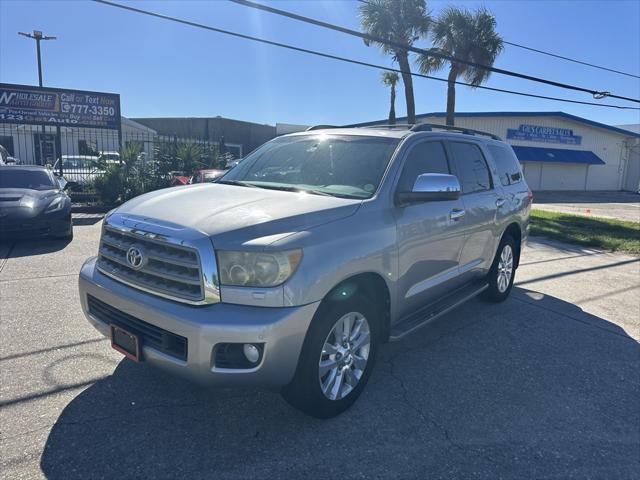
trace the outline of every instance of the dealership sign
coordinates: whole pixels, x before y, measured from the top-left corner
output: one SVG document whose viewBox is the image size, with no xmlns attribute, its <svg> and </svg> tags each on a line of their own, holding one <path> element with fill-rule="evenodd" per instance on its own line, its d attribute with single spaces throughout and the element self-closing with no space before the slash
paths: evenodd
<svg viewBox="0 0 640 480">
<path fill-rule="evenodd" d="M 120 129 L 120 99 L 118 94 L 26 86 L 0 83 L 0 123 L 87 127 L 93 128 Z"/>
<path fill-rule="evenodd" d="M 507 129 L 507 139 L 530 141 L 537 142 L 554 143 L 580 145 L 583 137 L 574 135 L 571 129 L 533 125 L 521 124 L 518 129 Z"/>
</svg>

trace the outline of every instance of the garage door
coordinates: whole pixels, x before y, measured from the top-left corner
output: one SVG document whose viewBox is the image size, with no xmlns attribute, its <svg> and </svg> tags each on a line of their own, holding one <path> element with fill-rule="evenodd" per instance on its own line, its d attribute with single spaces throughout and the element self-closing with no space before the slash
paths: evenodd
<svg viewBox="0 0 640 480">
<path fill-rule="evenodd" d="M 540 172 L 542 165 L 541 163 L 533 162 L 522 162 L 522 166 L 525 179 L 529 187 L 530 188 L 535 191 L 537 190 L 541 190 L 540 185 Z"/>
<path fill-rule="evenodd" d="M 628 191 L 639 192 L 640 194 L 640 147 L 634 146 L 630 151 L 626 176 L 624 180 L 624 189 Z"/>
<path fill-rule="evenodd" d="M 548 163 L 542 165 L 542 175 L 540 189 L 543 190 L 585 190 L 585 181 L 587 169 L 587 165 L 561 164 L 554 164 Z"/>
</svg>

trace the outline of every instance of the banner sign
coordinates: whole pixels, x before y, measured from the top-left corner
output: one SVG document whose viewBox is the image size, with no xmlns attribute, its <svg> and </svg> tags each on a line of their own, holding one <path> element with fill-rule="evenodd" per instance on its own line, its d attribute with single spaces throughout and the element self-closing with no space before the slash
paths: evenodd
<svg viewBox="0 0 640 480">
<path fill-rule="evenodd" d="M 522 124 L 516 129 L 507 129 L 507 139 L 551 143 L 555 143 L 577 145 L 581 145 L 582 137 L 574 135 L 571 129 Z"/>
<path fill-rule="evenodd" d="M 120 98 L 118 94 L 18 85 L 0 83 L 0 123 L 5 123 L 60 126 L 68 126 L 113 129 L 120 129 Z"/>
</svg>

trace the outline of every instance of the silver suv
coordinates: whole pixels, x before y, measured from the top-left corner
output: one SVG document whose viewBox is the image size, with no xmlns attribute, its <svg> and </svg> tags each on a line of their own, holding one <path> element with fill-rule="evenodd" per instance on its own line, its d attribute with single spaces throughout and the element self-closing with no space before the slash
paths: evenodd
<svg viewBox="0 0 640 480">
<path fill-rule="evenodd" d="M 502 301 L 509 295 L 528 228 L 531 195 L 512 149 L 496 137 L 480 132 L 424 124 L 411 127 L 325 128 L 279 137 L 261 146 L 217 182 L 156 191 L 131 200 L 105 216 L 98 255 L 85 261 L 79 280 L 81 305 L 90 323 L 111 340 L 112 346 L 134 361 L 143 361 L 207 384 L 231 386 L 258 385 L 280 389 L 287 402 L 316 417 L 327 418 L 343 412 L 358 398 L 369 378 L 381 343 L 398 340 L 480 293 L 492 301 Z"/>
</svg>

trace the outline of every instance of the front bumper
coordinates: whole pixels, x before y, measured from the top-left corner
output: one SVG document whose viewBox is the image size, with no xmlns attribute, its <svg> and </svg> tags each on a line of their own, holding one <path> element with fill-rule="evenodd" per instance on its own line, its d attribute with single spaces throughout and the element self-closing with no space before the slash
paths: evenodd
<svg viewBox="0 0 640 480">
<path fill-rule="evenodd" d="M 0 238 L 30 238 L 50 236 L 62 236 L 68 234 L 71 220 L 71 214 L 70 210 L 63 209 L 62 211 L 46 214 L 42 213 L 36 216 L 26 215 L 11 215 L 0 218 Z"/>
<path fill-rule="evenodd" d="M 96 257 L 86 261 L 81 270 L 79 278 L 80 298 L 84 314 L 92 325 L 105 336 L 110 337 L 110 325 L 99 320 L 89 312 L 87 294 L 131 316 L 187 339 L 188 345 L 186 362 L 143 344 L 141 348 L 144 361 L 203 384 L 219 386 L 255 385 L 269 387 L 279 387 L 288 384 L 293 378 L 306 333 L 319 302 L 302 306 L 275 308 L 246 306 L 221 303 L 204 306 L 192 306 L 164 299 L 127 286 L 100 273 L 95 267 Z M 217 343 L 264 343 L 262 359 L 257 367 L 250 369 L 221 369 L 214 366 L 214 352 Z"/>
</svg>

